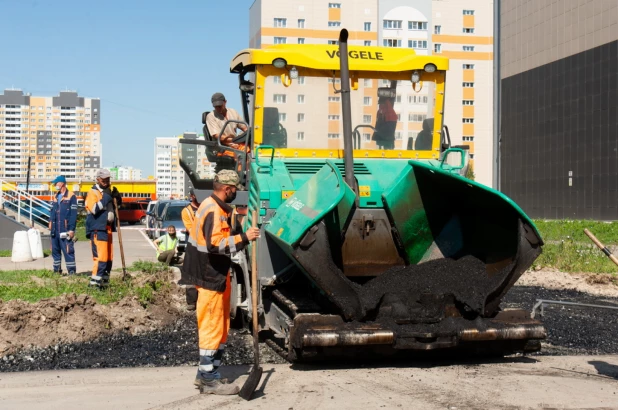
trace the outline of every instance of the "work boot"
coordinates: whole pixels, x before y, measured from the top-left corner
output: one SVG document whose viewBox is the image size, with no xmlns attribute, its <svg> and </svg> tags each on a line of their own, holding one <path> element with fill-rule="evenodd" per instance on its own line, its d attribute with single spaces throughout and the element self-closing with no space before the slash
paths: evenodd
<svg viewBox="0 0 618 410">
<path fill-rule="evenodd" d="M 196 309 L 196 304 L 187 304 L 187 310 L 190 311 L 195 311 Z"/>
<path fill-rule="evenodd" d="M 89 287 L 97 287 L 98 289 L 102 289 L 106 288 L 109 284 L 109 275 L 104 275 L 102 276 L 91 276 L 90 282 L 89 283 Z"/>
<path fill-rule="evenodd" d="M 228 395 L 234 395 L 239 393 L 240 387 L 234 384 L 227 384 L 223 383 L 220 379 L 214 379 L 206 382 L 202 384 L 199 391 L 203 394 Z"/>
<path fill-rule="evenodd" d="M 214 380 L 218 380 L 219 381 L 223 384 L 229 384 L 230 382 L 227 378 L 213 379 L 207 379 L 202 377 L 198 375 L 195 379 L 193 384 L 199 388 L 205 385 Z"/>
</svg>

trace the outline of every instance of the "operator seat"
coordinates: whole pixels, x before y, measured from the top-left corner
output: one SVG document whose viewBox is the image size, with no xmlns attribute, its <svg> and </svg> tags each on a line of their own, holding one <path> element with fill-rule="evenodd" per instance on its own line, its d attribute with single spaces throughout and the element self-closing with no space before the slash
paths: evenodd
<svg viewBox="0 0 618 410">
<path fill-rule="evenodd" d="M 432 144 L 433 136 L 432 136 L 434 124 L 434 118 L 428 118 L 423 120 L 422 131 L 417 135 L 414 150 L 431 150 Z"/>
<path fill-rule="evenodd" d="M 274 107 L 264 107 L 263 130 L 263 145 L 271 145 L 277 148 L 287 148 L 287 131 L 281 124 L 279 121 L 279 115 L 278 108 Z"/>
</svg>

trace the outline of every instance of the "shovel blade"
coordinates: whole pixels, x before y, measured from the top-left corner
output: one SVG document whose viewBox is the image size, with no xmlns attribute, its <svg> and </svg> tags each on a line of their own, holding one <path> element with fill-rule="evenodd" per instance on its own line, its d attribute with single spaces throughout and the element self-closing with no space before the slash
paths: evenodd
<svg viewBox="0 0 618 410">
<path fill-rule="evenodd" d="M 246 400 L 251 400 L 253 394 L 257 388 L 261 379 L 263 371 L 261 367 L 254 366 L 247 379 L 241 389 L 239 393 L 238 393 L 240 397 Z"/>
</svg>

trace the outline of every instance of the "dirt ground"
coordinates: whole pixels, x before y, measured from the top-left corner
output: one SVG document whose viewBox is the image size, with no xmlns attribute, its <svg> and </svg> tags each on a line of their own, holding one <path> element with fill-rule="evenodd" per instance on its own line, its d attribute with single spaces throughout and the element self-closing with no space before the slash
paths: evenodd
<svg viewBox="0 0 618 410">
<path fill-rule="evenodd" d="M 18 299 L 0 303 L 0 356 L 9 355 L 23 348 L 52 346 L 61 343 L 77 343 L 89 341 L 107 335 L 122 331 L 132 335 L 153 331 L 174 321 L 181 315 L 183 309 L 181 291 L 174 284 L 173 287 L 157 294 L 154 301 L 145 308 L 141 305 L 136 297 L 126 297 L 117 302 L 106 305 L 99 304 L 87 295 L 66 294 L 56 298 L 42 300 L 36 303 L 29 303 Z"/>
<path fill-rule="evenodd" d="M 89 341 L 122 331 L 131 335 L 154 331 L 178 320 L 181 316 L 186 314 L 183 291 L 174 284 L 171 290 L 158 294 L 154 302 L 144 308 L 135 297 L 122 299 L 118 302 L 107 305 L 98 304 L 88 296 L 69 294 L 57 298 L 41 300 L 37 303 L 29 303 L 17 300 L 0 303 L 0 357 L 11 354 L 23 348 L 52 346 L 61 343 L 79 343 Z M 598 296 L 618 297 L 618 286 L 599 275 L 591 274 L 571 274 L 548 269 L 537 271 L 527 271 L 515 285 L 526 286 L 536 286 L 552 289 L 570 289 Z"/>
</svg>

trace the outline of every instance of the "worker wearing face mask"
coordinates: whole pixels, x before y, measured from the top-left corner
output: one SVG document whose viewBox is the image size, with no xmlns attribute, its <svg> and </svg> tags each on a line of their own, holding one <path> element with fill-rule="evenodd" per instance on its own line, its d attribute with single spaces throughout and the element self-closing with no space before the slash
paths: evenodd
<svg viewBox="0 0 618 410">
<path fill-rule="evenodd" d="M 53 204 L 50 214 L 49 227 L 52 244 L 53 272 L 62 275 L 61 262 L 63 254 L 68 275 L 74 275 L 76 272 L 76 268 L 73 237 L 74 239 L 75 234 L 77 215 L 77 198 L 73 193 L 67 189 L 65 176 L 58 176 L 51 182 L 55 187 L 56 191 L 52 198 Z"/>
<path fill-rule="evenodd" d="M 196 312 L 197 317 L 200 360 L 194 384 L 199 387 L 202 393 L 224 395 L 236 394 L 239 390 L 238 386 L 231 384 L 221 377 L 219 370 L 228 334 L 230 322 L 230 284 L 231 254 L 240 251 L 259 236 L 259 228 L 249 228 L 245 233 L 240 230 L 234 232 L 231 227 L 232 208 L 229 204 L 236 198 L 236 189 L 242 189 L 238 174 L 231 170 L 222 170 L 216 174 L 213 184 L 214 191 L 212 195 L 201 202 L 194 219 L 191 236 L 195 241 L 195 245 L 187 249 L 187 258 L 184 267 L 187 280 L 196 286 L 198 293 Z"/>
</svg>

